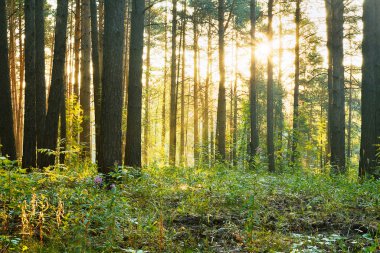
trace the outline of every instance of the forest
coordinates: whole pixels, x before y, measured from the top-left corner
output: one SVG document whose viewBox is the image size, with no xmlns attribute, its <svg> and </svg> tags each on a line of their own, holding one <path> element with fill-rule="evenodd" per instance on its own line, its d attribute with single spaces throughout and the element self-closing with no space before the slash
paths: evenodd
<svg viewBox="0 0 380 253">
<path fill-rule="evenodd" d="M 274 252 L 380 252 L 380 0 L 0 0 L 0 252 Z"/>
</svg>

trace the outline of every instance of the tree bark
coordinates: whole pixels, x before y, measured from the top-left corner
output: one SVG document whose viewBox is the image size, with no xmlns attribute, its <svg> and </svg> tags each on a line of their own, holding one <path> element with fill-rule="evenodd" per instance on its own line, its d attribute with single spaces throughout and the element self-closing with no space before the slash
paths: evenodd
<svg viewBox="0 0 380 253">
<path fill-rule="evenodd" d="M 36 104 L 35 61 L 36 57 L 35 44 L 35 0 L 24 0 L 25 24 L 25 97 L 24 129 L 23 156 L 23 167 L 26 168 L 36 167 Z"/>
<path fill-rule="evenodd" d="M 267 73 L 268 77 L 267 84 L 267 144 L 268 164 L 268 168 L 270 172 L 275 172 L 275 164 L 274 143 L 274 129 L 273 120 L 274 106 L 274 99 L 273 88 L 274 84 L 273 77 L 273 54 L 272 50 L 273 30 L 272 24 L 273 18 L 273 0 L 269 0 L 268 5 L 268 42 L 271 48 L 268 58 L 268 62 Z"/>
<path fill-rule="evenodd" d="M 53 62 L 52 77 L 48 101 L 48 109 L 46 117 L 45 128 L 43 142 L 43 148 L 55 151 L 57 147 L 59 123 L 59 118 L 62 106 L 64 102 L 65 70 L 66 48 L 67 18 L 68 20 L 68 0 L 59 0 L 57 7 L 56 23 L 55 32 L 55 36 L 54 57 Z M 41 157 L 41 167 L 46 167 L 55 164 L 55 156 L 50 154 L 44 153 Z"/>
<path fill-rule="evenodd" d="M 184 165 L 185 151 L 185 92 L 186 86 L 185 88 L 185 84 L 186 52 L 185 54 L 186 46 L 186 16 L 187 0 L 185 0 L 184 3 L 185 8 L 184 10 L 184 14 L 182 20 L 182 55 L 181 62 L 182 60 L 181 67 L 182 72 L 181 75 L 181 94 L 180 98 L 181 108 L 181 115 L 180 122 L 181 120 L 180 127 L 180 160 L 179 162 L 182 167 Z"/>
<path fill-rule="evenodd" d="M 142 106 L 142 76 L 143 60 L 142 60 L 144 44 L 144 19 L 145 5 L 144 1 L 133 0 L 132 5 L 131 25 L 130 48 L 128 93 L 127 132 L 126 140 L 125 161 L 125 165 L 138 168 L 141 168 L 141 152 Z"/>
<path fill-rule="evenodd" d="M 376 0 L 364 0 L 363 25 L 363 39 L 362 50 L 363 54 L 362 77 L 362 126 L 359 171 L 359 175 L 362 179 L 374 177 L 379 180 L 380 176 L 379 168 L 380 164 L 378 157 L 378 150 L 380 131 L 380 105 L 379 103 L 380 95 L 380 28 L 379 24 L 380 18 L 380 3 Z"/>
<path fill-rule="evenodd" d="M 8 54 L 7 28 L 7 24 L 6 7 L 5 0 L 0 0 L 0 113 L 1 117 L 0 124 L 0 142 L 2 146 L 0 150 L 2 155 L 8 155 L 11 160 L 16 160 L 16 154 L 15 139 L 13 129 L 12 101 L 11 98 L 11 87 L 9 67 Z"/>
<path fill-rule="evenodd" d="M 173 0 L 172 21 L 172 39 L 171 70 L 171 75 L 170 98 L 170 128 L 169 151 L 169 164 L 174 167 L 176 163 L 176 130 L 177 108 L 177 86 L 176 84 L 177 74 L 176 51 L 177 45 L 176 41 L 177 37 L 177 0 Z"/>
<path fill-rule="evenodd" d="M 233 96 L 232 97 L 232 104 L 233 109 L 232 114 L 233 118 L 232 127 L 232 154 L 231 158 L 233 166 L 237 166 L 237 129 L 238 107 L 237 109 L 238 103 L 238 95 L 237 91 L 238 77 L 238 48 L 239 48 L 237 32 L 236 33 L 236 45 L 235 66 L 235 77 L 234 84 L 232 92 Z"/>
<path fill-rule="evenodd" d="M 344 7 L 343 0 L 331 0 L 332 19 L 331 24 L 332 24 L 331 33 L 333 34 L 331 42 L 332 56 L 333 67 L 332 74 L 332 83 L 331 120 L 330 126 L 331 140 L 331 159 L 332 173 L 336 174 L 338 173 L 346 173 L 345 160 L 345 100 L 344 77 L 344 71 L 343 60 L 344 56 L 343 47 L 343 41 Z"/>
<path fill-rule="evenodd" d="M 82 119 L 82 131 L 80 135 L 80 141 L 83 146 L 83 153 L 84 157 L 91 157 L 91 89 L 90 91 L 91 81 L 90 69 L 91 65 L 91 21 L 90 4 L 90 0 L 82 0 L 81 7 L 81 70 L 80 102 L 81 108 L 83 110 Z"/>
<path fill-rule="evenodd" d="M 76 4 L 75 15 L 75 21 L 74 42 L 74 56 L 75 60 L 74 69 L 74 94 L 75 94 L 78 99 L 79 97 L 79 88 L 80 84 L 79 83 L 80 63 L 80 52 L 81 32 L 81 21 L 80 23 L 81 17 L 81 1 L 79 0 L 75 0 Z"/>
<path fill-rule="evenodd" d="M 194 13 L 193 21 L 194 41 L 194 163 L 196 167 L 199 159 L 199 119 L 198 110 L 199 96 L 198 97 L 199 89 L 198 62 L 199 47 L 198 43 L 199 39 L 198 30 L 198 21 L 196 16 L 196 13 Z"/>
<path fill-rule="evenodd" d="M 225 32 L 224 21 L 225 5 L 224 0 L 218 0 L 218 35 L 219 57 L 219 73 L 220 77 L 219 84 L 218 103 L 217 108 L 217 113 L 216 142 L 217 146 L 216 155 L 219 160 L 224 161 L 226 157 L 226 122 L 226 102 L 225 79 L 225 61 L 224 40 Z"/>
<path fill-rule="evenodd" d="M 36 34 L 36 60 L 35 64 L 36 100 L 36 119 L 37 147 L 38 149 L 42 148 L 43 144 L 43 137 L 45 128 L 46 106 L 46 94 L 45 71 L 45 46 L 44 5 L 44 0 L 35 0 L 35 5 L 36 9 L 35 14 L 35 18 L 36 26 L 35 24 Z M 40 165 L 40 153 L 38 153 L 37 160 L 38 165 Z"/>
<path fill-rule="evenodd" d="M 347 156 L 349 164 L 351 164 L 352 150 L 351 152 L 352 126 L 353 110 L 352 106 L 353 94 L 353 79 L 352 81 L 353 75 L 353 71 L 352 58 L 351 60 L 350 69 L 349 88 L 349 96 L 348 107 L 348 111 L 347 138 Z"/>
<path fill-rule="evenodd" d="M 17 110 L 18 106 L 17 87 L 16 74 L 16 50 L 15 27 L 15 20 L 14 16 L 15 10 L 15 1 L 11 0 L 8 0 L 8 8 L 10 13 L 12 13 L 13 14 L 9 16 L 9 26 L 8 24 L 9 32 L 9 66 L 10 70 L 11 90 L 11 94 L 13 113 L 13 126 L 14 134 L 16 137 L 17 133 L 17 120 L 18 114 Z"/>
<path fill-rule="evenodd" d="M 300 32 L 301 12 L 300 5 L 302 0 L 297 0 L 296 5 L 295 21 L 296 25 L 296 30 L 295 61 L 295 81 L 294 92 L 293 115 L 293 123 L 292 142 L 292 146 L 291 161 L 293 167 L 298 160 L 299 155 L 298 154 L 298 146 L 299 124 L 299 97 L 300 75 Z"/>
<path fill-rule="evenodd" d="M 331 130 L 332 114 L 332 108 L 331 104 L 332 100 L 332 80 L 333 82 L 332 75 L 333 68 L 332 51 L 332 17 L 331 0 L 325 0 L 326 13 L 327 35 L 327 45 L 328 56 L 327 54 L 328 60 L 328 67 L 327 71 L 328 77 L 328 111 L 327 132 L 327 136 L 326 157 L 325 161 L 331 161 Z"/>
<path fill-rule="evenodd" d="M 147 23 L 147 50 L 146 59 L 145 92 L 145 98 L 144 105 L 145 109 L 144 120 L 144 138 L 143 155 L 144 165 L 147 166 L 149 161 L 148 157 L 149 151 L 149 142 L 150 124 L 149 120 L 150 116 L 150 110 L 149 106 L 150 98 L 150 79 L 151 57 L 151 10 L 150 8 L 148 12 Z M 148 0 L 148 7 L 152 3 Z"/>
<path fill-rule="evenodd" d="M 207 42 L 207 72 L 205 85 L 204 98 L 203 124 L 202 136 L 203 156 L 203 163 L 208 166 L 209 164 L 209 129 L 209 94 L 211 77 L 212 51 L 212 30 L 212 26 L 210 18 L 208 21 Z"/>
<path fill-rule="evenodd" d="M 91 32 L 92 56 L 93 78 L 94 99 L 95 111 L 95 126 L 96 138 L 95 136 L 96 142 L 96 161 L 99 157 L 100 145 L 100 140 L 101 104 L 101 81 L 100 77 L 99 54 L 99 45 L 98 40 L 99 42 L 98 26 L 97 15 L 96 0 L 90 0 L 91 22 Z"/>
<path fill-rule="evenodd" d="M 164 41 L 164 85 L 163 83 L 164 88 L 163 92 L 162 117 L 162 123 L 161 142 L 162 149 L 165 150 L 166 132 L 166 99 L 168 75 L 168 66 L 167 61 L 168 63 L 168 4 L 167 0 L 165 0 L 165 5 L 166 3 L 165 10 L 165 23 L 164 32 L 165 36 Z"/>
<path fill-rule="evenodd" d="M 19 89 L 18 100 L 19 101 L 17 111 L 17 126 L 16 143 L 17 152 L 20 157 L 22 157 L 23 147 L 23 118 L 24 120 L 23 113 L 23 105 L 22 107 L 23 102 L 24 88 L 23 89 L 24 83 L 25 64 L 24 57 L 24 51 L 22 33 L 19 32 L 18 41 L 19 39 L 19 48 L 20 58 L 19 75 L 20 85 Z M 19 1 L 19 5 L 18 26 L 19 31 L 23 30 L 22 29 L 22 1 Z"/>
<path fill-rule="evenodd" d="M 256 27 L 256 0 L 251 0 L 250 5 L 250 16 L 251 28 L 250 32 L 251 54 L 251 63 L 250 70 L 251 74 L 250 79 L 249 97 L 250 101 L 250 133 L 251 137 L 250 142 L 250 148 L 251 164 L 253 165 L 252 160 L 256 156 L 259 145 L 259 138 L 257 116 L 257 91 L 256 70 L 255 51 L 256 37 L 255 39 Z"/>
<path fill-rule="evenodd" d="M 107 174 L 113 170 L 114 166 L 118 166 L 122 164 L 122 156 L 121 151 L 122 143 L 121 139 L 122 135 L 122 119 L 123 97 L 123 58 L 124 36 L 125 0 L 104 1 L 104 37 L 102 83 L 102 92 L 100 132 L 99 172 Z"/>
</svg>

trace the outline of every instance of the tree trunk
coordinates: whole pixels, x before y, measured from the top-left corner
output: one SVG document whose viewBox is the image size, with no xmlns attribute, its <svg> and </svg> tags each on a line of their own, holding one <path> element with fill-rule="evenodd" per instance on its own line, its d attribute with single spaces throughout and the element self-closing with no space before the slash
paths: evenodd
<svg viewBox="0 0 380 253">
<path fill-rule="evenodd" d="M 81 16 L 81 1 L 79 0 L 75 0 L 76 4 L 75 15 L 75 22 L 74 43 L 74 56 L 75 60 L 74 71 L 74 93 L 79 99 L 79 83 L 80 63 L 80 52 L 81 32 L 81 28 L 80 24 L 81 24 L 80 20 Z"/>
<path fill-rule="evenodd" d="M 250 133 L 251 137 L 250 144 L 250 150 L 251 162 L 253 161 L 252 159 L 256 156 L 259 145 L 259 138 L 257 116 L 257 93 L 256 70 L 255 51 L 256 37 L 255 39 L 256 27 L 256 0 L 251 0 L 250 5 L 250 15 L 251 29 L 250 33 L 251 37 L 251 63 L 250 70 L 251 74 L 250 81 L 249 95 L 250 103 Z"/>
<path fill-rule="evenodd" d="M 379 179 L 380 177 L 380 173 L 379 169 L 380 163 L 377 155 L 380 142 L 379 140 L 380 132 L 380 106 L 379 102 L 380 96 L 380 64 L 379 60 L 380 50 L 380 28 L 379 24 L 380 16 L 380 3 L 376 0 L 364 0 L 363 25 L 363 40 L 362 49 L 363 53 L 362 80 L 362 126 L 359 171 L 359 175 L 362 179 L 374 177 L 374 178 Z"/>
<path fill-rule="evenodd" d="M 327 39 L 327 45 L 326 43 L 327 48 L 328 56 L 327 54 L 328 60 L 328 67 L 327 71 L 328 77 L 328 109 L 327 115 L 328 113 L 327 128 L 327 137 L 326 156 L 325 160 L 330 162 L 331 148 L 331 127 L 330 127 L 332 120 L 332 109 L 331 105 L 332 99 L 332 73 L 333 69 L 332 52 L 332 19 L 331 0 L 325 0 L 326 14 Z"/>
<path fill-rule="evenodd" d="M 284 121 L 284 99 L 282 78 L 283 66 L 282 67 L 283 61 L 283 50 L 284 52 L 283 43 L 283 21 L 282 16 L 284 11 L 282 7 L 283 2 L 278 1 L 279 7 L 279 35 L 278 39 L 279 43 L 278 54 L 278 76 L 277 87 L 278 101 L 276 109 L 277 130 L 276 136 L 278 137 L 277 142 L 276 151 L 280 153 L 280 156 L 283 156 L 283 143 Z"/>
<path fill-rule="evenodd" d="M 81 109 L 83 110 L 82 127 L 82 131 L 80 137 L 80 141 L 83 146 L 83 153 L 85 157 L 90 157 L 91 155 L 91 93 L 90 87 L 91 83 L 90 66 L 91 68 L 91 21 L 90 4 L 90 0 L 82 0 L 81 7 L 81 73 L 80 100 Z"/>
<path fill-rule="evenodd" d="M 94 100 L 95 110 L 95 126 L 96 138 L 95 136 L 96 142 L 96 161 L 99 157 L 100 145 L 100 125 L 101 119 L 100 121 L 101 113 L 101 81 L 100 77 L 99 56 L 99 45 L 98 41 L 99 39 L 98 28 L 97 15 L 96 0 L 90 0 L 91 20 L 91 32 L 92 52 L 92 56 L 93 78 Z"/>
<path fill-rule="evenodd" d="M 296 5 L 295 21 L 296 25 L 296 30 L 295 61 L 295 81 L 294 92 L 293 115 L 293 122 L 292 143 L 292 147 L 291 160 L 292 166 L 295 166 L 296 162 L 298 162 L 299 155 L 298 152 L 298 146 L 299 124 L 299 102 L 300 68 L 300 32 L 301 12 L 300 5 L 302 0 L 297 0 Z"/>
<path fill-rule="evenodd" d="M 65 74 L 66 41 L 68 10 L 68 0 L 62 0 L 58 2 L 55 32 L 54 61 L 53 62 L 52 77 L 48 101 L 48 109 L 46 117 L 46 122 L 44 134 L 43 148 L 55 151 L 57 147 L 59 118 L 64 98 Z M 44 153 L 41 157 L 41 167 L 46 167 L 55 163 L 55 156 Z"/>
<path fill-rule="evenodd" d="M 185 149 L 185 87 L 185 81 L 186 55 L 186 16 L 187 0 L 185 0 L 184 3 L 185 8 L 183 17 L 182 22 L 182 56 L 181 60 L 182 60 L 181 66 L 182 64 L 181 83 L 181 94 L 180 98 L 181 104 L 181 117 L 180 122 L 181 120 L 180 139 L 180 165 L 182 166 L 184 165 Z"/>
<path fill-rule="evenodd" d="M 25 0 L 24 4 L 25 20 L 25 83 L 25 101 L 24 126 L 23 167 L 26 168 L 36 167 L 36 104 L 35 61 L 35 13 L 35 0 Z"/>
<path fill-rule="evenodd" d="M 126 0 L 126 19 L 125 38 L 123 66 L 124 70 L 123 81 L 123 93 L 124 97 L 123 118 L 123 125 L 124 123 L 124 117 L 126 120 L 127 113 L 126 113 L 128 106 L 128 90 L 129 68 L 129 56 L 130 34 L 130 18 L 131 0 Z M 124 161 L 125 151 L 124 153 L 125 148 L 126 136 L 127 129 L 122 129 L 122 156 Z"/>
<path fill-rule="evenodd" d="M 132 5 L 131 25 L 130 48 L 129 70 L 128 101 L 127 131 L 125 157 L 125 165 L 133 167 L 141 168 L 141 132 L 142 126 L 141 122 L 142 114 L 142 78 L 143 60 L 142 60 L 144 44 L 144 19 L 145 5 L 144 1 L 133 0 Z"/>
<path fill-rule="evenodd" d="M 19 32 L 19 39 L 18 37 L 19 42 L 20 64 L 19 71 L 20 81 L 18 99 L 19 102 L 17 110 L 18 115 L 17 116 L 17 138 L 16 142 L 17 142 L 16 146 L 18 155 L 22 158 L 23 146 L 23 118 L 24 120 L 23 113 L 23 108 L 22 103 L 23 105 L 24 81 L 25 66 L 24 55 L 24 51 L 22 33 Z M 22 31 L 22 1 L 19 1 L 19 6 L 18 27 L 19 31 Z"/>
<path fill-rule="evenodd" d="M 147 49 L 146 62 L 145 91 L 145 98 L 144 105 L 145 109 L 144 122 L 144 140 L 143 153 L 144 163 L 142 163 L 146 166 L 148 165 L 149 143 L 150 124 L 149 119 L 150 115 L 149 101 L 150 103 L 150 79 L 151 57 L 151 7 L 148 12 L 147 23 L 148 28 L 147 29 Z M 152 1 L 148 0 L 148 6 L 150 6 L 151 2 Z"/>
<path fill-rule="evenodd" d="M 123 65 L 124 70 L 123 83 L 123 93 L 125 93 L 124 98 L 125 99 L 124 103 L 125 108 L 127 108 L 127 99 L 128 93 L 127 95 L 128 89 L 128 83 L 129 65 L 128 67 L 129 59 L 129 45 L 130 25 L 130 0 L 126 0 L 126 10 L 125 39 L 124 54 L 123 52 L 124 58 L 123 62 L 124 61 Z"/>
<path fill-rule="evenodd" d="M 13 127 L 14 135 L 17 135 L 17 118 L 18 114 L 17 110 L 18 106 L 17 87 L 16 74 L 16 50 L 15 27 L 15 20 L 14 16 L 15 8 L 15 1 L 11 0 L 8 0 L 9 12 L 13 14 L 9 16 L 9 26 L 8 24 L 9 32 L 9 64 L 10 70 L 11 90 L 11 94 L 13 113 L 13 123 L 14 121 Z"/>
<path fill-rule="evenodd" d="M 122 164 L 122 156 L 121 151 L 122 143 L 121 139 L 122 135 L 122 119 L 123 97 L 123 58 L 124 36 L 125 0 L 104 1 L 104 38 L 102 82 L 102 92 L 100 132 L 99 172 L 106 174 L 112 171 L 114 167 Z"/>
<path fill-rule="evenodd" d="M 59 163 L 64 165 L 65 161 L 65 154 L 67 141 L 67 131 L 66 112 L 66 104 L 67 84 L 67 80 L 69 79 L 65 79 L 64 82 L 62 94 L 61 104 L 60 111 L 60 141 L 59 152 L 60 150 L 59 157 Z"/>
<path fill-rule="evenodd" d="M 204 95 L 204 102 L 203 123 L 202 140 L 203 152 L 203 163 L 208 166 L 209 164 L 209 94 L 211 77 L 212 51 L 212 31 L 211 20 L 208 20 L 207 46 L 207 70 Z"/>
<path fill-rule="evenodd" d="M 237 67 L 238 61 L 238 46 L 237 37 L 236 39 L 236 58 L 235 65 L 236 63 L 235 72 L 235 77 L 233 91 L 233 111 L 232 113 L 233 117 L 232 132 L 232 162 L 233 166 L 237 166 L 237 126 L 238 110 L 237 105 L 238 107 L 238 95 L 237 91 L 238 75 L 238 71 Z"/>
<path fill-rule="evenodd" d="M 176 41 L 177 37 L 177 0 L 173 0 L 172 21 L 172 40 L 171 71 L 171 76 L 170 99 L 170 129 L 169 152 L 169 164 L 174 167 L 176 163 L 176 129 L 177 107 L 177 87 L 176 82 L 177 76 L 176 49 L 177 45 Z"/>
<path fill-rule="evenodd" d="M 217 108 L 217 113 L 216 142 L 217 146 L 216 155 L 219 160 L 224 161 L 226 156 L 226 149 L 225 145 L 226 141 L 226 102 L 225 79 L 225 61 L 224 42 L 225 30 L 224 23 L 224 19 L 225 5 L 224 0 L 218 0 L 218 34 L 219 56 L 219 73 L 220 77 L 219 84 L 218 103 Z"/>
<path fill-rule="evenodd" d="M 267 37 L 270 44 L 271 49 L 268 58 L 268 65 L 267 70 L 268 74 L 267 87 L 267 142 L 268 164 L 268 168 L 270 172 L 275 172 L 275 165 L 274 142 L 274 130 L 273 121 L 274 103 L 273 84 L 274 86 L 273 77 L 273 54 L 272 50 L 273 30 L 272 24 L 273 16 L 273 0 L 269 0 L 268 5 L 268 33 Z"/>
<path fill-rule="evenodd" d="M 331 119 L 333 119 L 330 124 L 331 142 L 331 159 L 332 173 L 336 174 L 338 173 L 346 173 L 345 160 L 345 101 L 344 78 L 344 71 L 343 60 L 344 56 L 343 47 L 343 31 L 344 17 L 343 19 L 344 7 L 343 0 L 331 0 L 332 19 L 331 24 L 332 24 L 331 31 L 334 36 L 332 36 L 331 44 L 333 68 L 332 75 L 332 86 Z"/>
<path fill-rule="evenodd" d="M 35 25 L 36 33 L 36 60 L 35 65 L 36 98 L 36 120 L 37 142 L 37 147 L 38 149 L 42 148 L 43 144 L 43 138 L 45 125 L 46 109 L 46 94 L 45 71 L 45 46 L 44 5 L 44 0 L 35 0 L 35 6 L 36 10 L 35 13 L 35 17 L 36 27 Z M 40 154 L 38 154 L 37 158 L 40 158 Z M 39 160 L 37 162 L 40 166 L 40 162 Z"/>
<path fill-rule="evenodd" d="M 104 39 L 104 0 L 99 0 L 99 64 L 100 80 L 104 80 L 102 79 L 103 63 L 103 57 Z M 131 0 L 126 0 L 129 1 Z"/>
<path fill-rule="evenodd" d="M 199 158 L 199 124 L 198 105 L 199 101 L 198 94 L 199 90 L 198 63 L 198 58 L 199 48 L 198 42 L 199 38 L 198 33 L 198 27 L 196 13 L 194 13 L 193 23 L 194 27 L 193 26 L 194 32 L 194 162 L 195 166 L 197 166 Z"/>
<path fill-rule="evenodd" d="M 167 0 L 165 0 L 166 7 L 165 8 L 165 28 L 164 35 L 165 33 L 164 44 L 164 72 L 164 85 L 163 83 L 164 89 L 163 94 L 162 115 L 162 124 L 161 141 L 161 145 L 163 150 L 165 150 L 166 132 L 166 99 L 168 75 L 168 68 L 167 64 L 168 60 L 168 4 Z"/>
<path fill-rule="evenodd" d="M 348 114 L 349 120 L 348 118 L 347 143 L 347 153 L 348 163 L 351 164 L 351 160 L 352 154 L 351 148 L 352 130 L 352 116 L 353 111 L 352 109 L 353 89 L 353 79 L 352 81 L 353 75 L 353 66 L 351 61 L 350 69 L 349 88 L 349 92 L 348 111 L 349 116 Z"/>
<path fill-rule="evenodd" d="M 5 0 L 0 0 L 0 113 L 1 117 L 0 124 L 0 142 L 2 145 L 0 152 L 3 155 L 8 155 L 11 160 L 16 160 L 16 151 L 14 134 L 13 129 L 12 101 L 11 98 L 11 86 L 9 69 L 8 52 L 7 29 L 7 22 L 6 7 Z"/>
</svg>

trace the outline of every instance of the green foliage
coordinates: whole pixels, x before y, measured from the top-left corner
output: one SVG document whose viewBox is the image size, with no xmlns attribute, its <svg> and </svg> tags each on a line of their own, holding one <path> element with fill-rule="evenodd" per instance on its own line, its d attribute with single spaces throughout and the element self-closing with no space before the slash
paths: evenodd
<svg viewBox="0 0 380 253">
<path fill-rule="evenodd" d="M 66 114 L 67 128 L 67 132 L 66 149 L 71 151 L 65 155 L 66 160 L 71 164 L 79 164 L 80 160 L 79 154 L 82 148 L 78 140 L 79 140 L 78 136 L 83 130 L 81 126 L 82 125 L 83 117 L 82 110 L 79 101 L 76 96 L 72 96 L 66 100 L 66 110 L 67 110 Z"/>
<path fill-rule="evenodd" d="M 2 225 L 0 246 L 12 252 L 116 252 L 155 251 L 178 252 L 214 252 L 235 250 L 257 252 L 276 250 L 297 252 L 354 251 L 372 252 L 379 247 L 379 228 L 377 218 L 380 208 L 380 181 L 367 181 L 361 184 L 355 180 L 342 177 L 331 178 L 327 175 L 306 171 L 275 176 L 266 172 L 258 165 L 256 171 L 231 168 L 218 164 L 211 168 L 196 168 L 150 167 L 143 171 L 126 168 L 119 168 L 111 174 L 118 184 L 110 189 L 99 181 L 100 175 L 96 175 L 96 168 L 86 165 L 71 167 L 64 171 L 60 170 L 26 174 L 6 158 L 2 158 L 0 168 L 0 221 Z"/>
</svg>

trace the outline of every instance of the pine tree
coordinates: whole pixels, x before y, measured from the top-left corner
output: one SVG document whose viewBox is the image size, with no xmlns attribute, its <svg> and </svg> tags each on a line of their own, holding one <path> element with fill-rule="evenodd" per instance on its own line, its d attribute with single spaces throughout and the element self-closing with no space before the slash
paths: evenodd
<svg viewBox="0 0 380 253">
<path fill-rule="evenodd" d="M 2 146 L 0 149 L 0 153 L 3 155 L 8 155 L 12 160 L 16 160 L 16 154 L 15 139 L 13 129 L 13 124 L 11 92 L 11 87 L 9 70 L 8 57 L 7 27 L 7 23 L 6 8 L 5 0 L 0 0 L 0 113 L 1 117 L 0 124 L 0 143 Z"/>
</svg>

